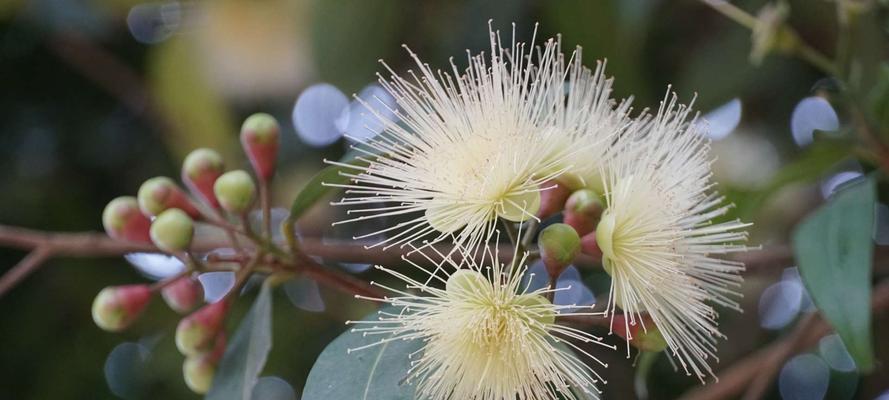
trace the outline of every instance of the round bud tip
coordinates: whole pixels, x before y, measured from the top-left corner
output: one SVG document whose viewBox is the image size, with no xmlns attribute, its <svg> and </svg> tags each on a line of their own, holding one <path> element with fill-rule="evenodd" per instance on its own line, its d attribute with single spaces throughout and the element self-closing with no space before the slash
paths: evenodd
<svg viewBox="0 0 889 400">
<path fill-rule="evenodd" d="M 264 113 L 256 113 L 247 118 L 242 126 L 241 133 L 241 143 L 254 169 L 259 177 L 264 180 L 268 179 L 274 174 L 276 163 L 279 143 L 280 127 L 275 118 L 268 114 Z"/>
<path fill-rule="evenodd" d="M 254 201 L 256 187 L 254 182 L 248 173 L 242 170 L 236 170 L 225 173 L 217 179 L 214 185 L 214 193 L 220 204 L 224 209 L 232 213 L 241 213 L 247 211 Z"/>
<path fill-rule="evenodd" d="M 127 285 L 123 286 L 107 287 L 99 292 L 92 305 L 92 317 L 96 324 L 104 330 L 115 332 L 123 330 L 134 322 L 145 309 L 151 297 L 151 291 L 148 285 Z"/>
<path fill-rule="evenodd" d="M 567 266 L 571 264 L 579 253 L 581 248 L 581 240 L 574 228 L 566 224 L 560 223 L 556 223 L 548 226 L 541 231 L 538 240 L 538 245 L 542 259 L 551 277 L 558 277 Z"/>
<path fill-rule="evenodd" d="M 165 177 L 155 177 L 144 182 L 138 190 L 138 201 L 141 211 L 147 216 L 155 216 L 170 208 L 178 208 L 183 210 L 193 217 L 197 217 L 200 213 L 178 186 L 172 179 Z"/>
<path fill-rule="evenodd" d="M 515 222 L 522 222 L 532 218 L 538 213 L 541 205 L 541 195 L 539 191 L 534 190 L 510 194 L 506 195 L 502 200 L 501 206 L 496 208 L 496 212 L 498 216 L 507 220 Z"/>
<path fill-rule="evenodd" d="M 595 231 L 584 235 L 581 239 L 581 252 L 593 258 L 598 261 L 601 261 L 603 256 L 602 250 L 599 247 L 597 240 L 597 235 Z"/>
<path fill-rule="evenodd" d="M 203 298 L 203 288 L 199 281 L 193 277 L 189 276 L 185 276 L 176 280 L 165 287 L 161 291 L 162 297 L 169 307 L 178 313 L 183 314 L 193 309 Z"/>
<path fill-rule="evenodd" d="M 213 185 L 218 177 L 224 172 L 224 164 L 222 156 L 217 152 L 211 149 L 205 148 L 200 148 L 193 151 L 185 158 L 182 168 L 182 180 L 191 191 L 199 195 L 212 207 L 217 208 L 218 202 L 213 191 Z"/>
<path fill-rule="evenodd" d="M 105 231 L 111 238 L 139 242 L 151 242 L 149 234 L 150 220 L 141 213 L 137 199 L 130 196 L 123 196 L 113 199 L 105 208 L 102 215 L 102 220 Z"/>
<path fill-rule="evenodd" d="M 222 326 L 223 321 L 228 308 L 228 303 L 224 300 L 218 302 L 209 304 L 199 309 L 190 315 L 182 319 L 177 326 L 175 336 L 175 340 L 177 347 L 181 353 L 187 356 L 195 355 L 209 351 Z"/>
<path fill-rule="evenodd" d="M 210 389 L 216 370 L 216 363 L 212 361 L 208 355 L 200 354 L 198 355 L 188 356 L 183 363 L 183 375 L 185 382 L 189 389 L 198 394 L 206 394 Z"/>
<path fill-rule="evenodd" d="M 491 284 L 484 275 L 477 271 L 465 269 L 460 269 L 453 273 L 446 281 L 446 291 L 455 294 L 469 294 L 478 293 Z"/>
<path fill-rule="evenodd" d="M 192 240 L 194 232 L 194 223 L 190 216 L 179 209 L 173 208 L 164 211 L 154 219 L 151 225 L 150 234 L 152 241 L 157 247 L 166 252 L 173 253 L 186 250 L 190 244 Z"/>
<path fill-rule="evenodd" d="M 574 192 L 568 198 L 565 204 L 565 210 L 564 219 L 565 223 L 572 226 L 581 235 L 585 235 L 593 231 L 603 211 L 604 207 L 600 198 L 594 191 L 587 189 L 583 189 Z"/>
<path fill-rule="evenodd" d="M 538 294 L 526 294 L 517 297 L 516 302 L 520 305 L 524 307 L 524 311 L 534 320 L 542 324 L 543 328 L 555 324 L 556 313 L 555 309 L 550 301 L 544 297 Z"/>
<path fill-rule="evenodd" d="M 541 185 L 541 190 L 540 194 L 541 198 L 541 204 L 536 215 L 541 218 L 546 218 L 555 214 L 563 208 L 567 198 L 571 194 L 570 190 L 566 185 L 555 180 L 550 180 Z"/>
</svg>

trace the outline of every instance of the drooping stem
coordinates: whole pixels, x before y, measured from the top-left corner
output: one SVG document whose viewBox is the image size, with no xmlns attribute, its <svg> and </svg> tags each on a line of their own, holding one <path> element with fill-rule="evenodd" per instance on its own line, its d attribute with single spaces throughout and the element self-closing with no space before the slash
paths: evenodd
<svg viewBox="0 0 889 400">
<path fill-rule="evenodd" d="M 270 188 L 266 179 L 260 179 L 258 187 L 259 187 L 260 201 L 263 225 L 263 230 L 265 237 L 270 238 L 272 237 L 270 215 L 271 217 L 270 196 Z"/>
</svg>

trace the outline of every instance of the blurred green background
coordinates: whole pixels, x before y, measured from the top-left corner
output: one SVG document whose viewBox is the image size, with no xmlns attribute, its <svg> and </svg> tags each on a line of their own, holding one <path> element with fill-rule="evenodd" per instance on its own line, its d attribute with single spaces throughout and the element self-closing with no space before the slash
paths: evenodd
<svg viewBox="0 0 889 400">
<path fill-rule="evenodd" d="M 533 23 L 539 23 L 538 38 L 562 34 L 565 49 L 581 44 L 587 66 L 605 57 L 619 97 L 635 95 L 637 108 L 655 107 L 670 83 L 685 102 L 697 95 L 696 108 L 706 113 L 738 97 L 744 110 L 741 125 L 733 135 L 714 143 L 716 177 L 746 218 L 755 222 L 752 244 L 786 244 L 790 227 L 823 199 L 817 185 L 797 185 L 785 189 L 751 211 L 744 208 L 745 194 L 762 189 L 781 166 L 805 151 L 793 142 L 788 121 L 796 103 L 812 93 L 822 74 L 802 62 L 778 56 L 768 56 L 760 67 L 749 64 L 750 32 L 693 0 L 484 1 L 270 0 L 235 1 L 147 2 L 132 0 L 4 0 L 0 2 L 0 165 L 0 223 L 49 230 L 101 230 L 100 213 L 105 204 L 117 195 L 134 193 L 144 179 L 158 175 L 177 176 L 180 160 L 195 147 L 213 147 L 225 154 L 229 167 L 247 166 L 237 144 L 237 126 L 251 112 L 266 111 L 278 117 L 285 129 L 274 203 L 286 206 L 303 183 L 322 167 L 322 157 L 337 157 L 347 148 L 343 141 L 322 149 L 307 147 L 295 136 L 290 114 L 300 90 L 316 82 L 328 82 L 351 94 L 375 80 L 381 58 L 400 71 L 410 63 L 400 44 L 407 44 L 430 64 L 445 67 L 448 57 L 487 49 L 487 21 L 506 31 L 515 20 L 519 37 L 529 41 Z M 133 398 L 195 398 L 182 383 L 180 358 L 170 336 L 178 317 L 157 301 L 139 324 L 122 335 L 103 332 L 90 321 L 90 303 L 101 287 L 145 280 L 122 259 L 55 259 L 0 300 L 0 399 L 115 399 L 103 372 L 107 355 L 122 341 L 141 341 L 152 349 L 140 376 L 127 378 Z M 371 306 L 324 290 L 327 311 L 312 313 L 293 308 L 281 293 L 276 294 L 274 346 L 264 375 L 279 375 L 299 390 L 317 354 L 344 328 L 343 321 L 365 314 Z M 780 271 L 747 277 L 744 315 L 727 315 L 721 327 L 731 340 L 721 348 L 723 366 L 781 334 L 782 329 L 760 329 L 759 294 L 782 276 Z M 791 22 L 806 40 L 830 55 L 837 26 L 832 2 L 817 0 L 791 0 Z M 874 398 L 889 385 L 885 369 L 860 380 L 857 374 L 831 373 L 829 398 Z M 656 364 L 650 387 L 652 398 L 674 398 L 696 382 L 673 371 L 663 357 Z M 607 398 L 632 398 L 632 364 L 618 351 L 609 358 Z M 333 218 L 320 206 L 303 225 L 304 234 L 319 234 Z M 878 359 L 886 359 L 886 316 L 876 319 Z M 0 248 L 0 271 L 13 266 L 24 253 Z M 755 13 L 765 1 L 736 1 L 740 7 Z M 769 396 L 781 397 L 777 385 Z"/>
</svg>

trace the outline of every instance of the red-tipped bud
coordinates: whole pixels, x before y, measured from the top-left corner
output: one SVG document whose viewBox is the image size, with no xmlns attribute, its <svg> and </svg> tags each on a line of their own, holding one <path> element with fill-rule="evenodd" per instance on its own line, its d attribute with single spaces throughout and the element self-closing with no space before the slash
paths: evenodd
<svg viewBox="0 0 889 400">
<path fill-rule="evenodd" d="M 97 295 L 92 305 L 92 316 L 96 324 L 101 328 L 108 331 L 121 331 L 133 323 L 139 317 L 146 307 L 151 297 L 151 291 L 148 285 L 138 284 L 103 288 Z"/>
<path fill-rule="evenodd" d="M 214 340 L 217 336 L 221 329 L 228 309 L 228 302 L 225 300 L 206 305 L 180 321 L 176 330 L 175 340 L 178 348 L 181 353 L 188 356 L 195 355 L 209 351 L 213 345 Z"/>
<path fill-rule="evenodd" d="M 628 341 L 633 346 L 642 351 L 653 352 L 658 352 L 662 351 L 667 347 L 667 343 L 660 331 L 648 314 L 643 314 L 641 320 L 629 321 L 622 315 L 615 315 L 612 324 L 612 328 L 615 334 Z"/>
<path fill-rule="evenodd" d="M 185 276 L 174 281 L 162 289 L 161 293 L 164 300 L 170 308 L 179 313 L 182 314 L 192 310 L 202 300 L 204 295 L 202 286 L 198 280 L 190 276 Z"/>
<path fill-rule="evenodd" d="M 227 172 L 218 178 L 214 185 L 214 192 L 222 208 L 232 213 L 242 213 L 248 210 L 254 201 L 256 189 L 255 183 L 248 173 L 242 170 L 236 170 Z"/>
<path fill-rule="evenodd" d="M 186 157 L 183 163 L 181 174 L 182 180 L 191 191 L 203 198 L 205 202 L 214 208 L 218 208 L 219 204 L 213 190 L 213 186 L 216 180 L 224 171 L 224 165 L 222 156 L 217 152 L 211 149 L 201 148 L 193 151 Z"/>
<path fill-rule="evenodd" d="M 581 252 L 593 258 L 597 261 L 601 262 L 603 255 L 602 251 L 597 242 L 596 231 L 584 235 L 581 239 Z"/>
<path fill-rule="evenodd" d="M 541 258 L 548 272 L 551 277 L 558 277 L 564 270 L 568 266 L 574 261 L 575 257 L 579 254 L 581 245 L 579 236 L 573 228 L 565 224 L 557 223 L 548 226 L 541 231 L 538 238 L 538 244 Z"/>
<path fill-rule="evenodd" d="M 567 198 L 571 194 L 570 189 L 565 185 L 555 180 L 551 180 L 544 183 L 541 187 L 545 189 L 540 192 L 541 196 L 541 205 L 536 215 L 540 218 L 546 218 L 555 214 L 563 208 Z"/>
<path fill-rule="evenodd" d="M 115 199 L 108 203 L 103 212 L 102 217 L 103 226 L 107 234 L 111 237 L 115 239 L 150 243 L 149 228 L 151 223 L 149 219 L 141 213 L 136 198 L 129 196 L 122 196 Z"/>
<path fill-rule="evenodd" d="M 138 192 L 138 201 L 142 212 L 147 216 L 155 216 L 168 209 L 175 208 L 181 209 L 194 218 L 200 217 L 200 213 L 185 193 L 179 187 L 174 181 L 166 177 L 156 177 L 148 180 L 143 183 Z"/>
<path fill-rule="evenodd" d="M 274 174 L 276 165 L 279 142 L 280 128 L 278 122 L 271 115 L 263 113 L 256 113 L 247 118 L 242 126 L 240 137 L 242 146 L 250 161 L 257 175 L 261 180 L 266 181 Z"/>
<path fill-rule="evenodd" d="M 604 208 L 601 200 L 597 194 L 591 190 L 587 189 L 583 189 L 573 192 L 565 203 L 564 222 L 574 228 L 579 235 L 583 236 L 593 231 L 598 223 Z"/>
<path fill-rule="evenodd" d="M 178 208 L 173 208 L 164 211 L 153 220 L 150 230 L 151 241 L 159 248 L 164 251 L 171 253 L 179 252 L 188 249 L 194 234 L 194 223 L 190 216 Z"/>
</svg>

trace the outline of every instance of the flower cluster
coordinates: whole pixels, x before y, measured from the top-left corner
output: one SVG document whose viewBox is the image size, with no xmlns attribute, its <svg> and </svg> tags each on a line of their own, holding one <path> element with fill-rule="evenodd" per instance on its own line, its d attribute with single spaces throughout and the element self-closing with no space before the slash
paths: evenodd
<svg viewBox="0 0 889 400">
<path fill-rule="evenodd" d="M 427 276 L 423 280 L 387 267 L 377 267 L 405 283 L 407 288 L 384 287 L 395 294 L 379 300 L 404 310 L 353 330 L 386 337 L 373 345 L 403 338 L 424 341 L 409 374 L 423 399 L 537 399 L 576 398 L 575 389 L 592 394 L 600 377 L 574 354 L 596 358 L 571 342 L 600 342 L 596 336 L 555 323 L 556 319 L 574 316 L 578 307 L 554 305 L 552 301 L 555 280 L 580 251 L 598 257 L 613 283 L 604 308 L 580 313 L 608 317 L 613 332 L 645 350 L 668 350 L 688 374 L 702 378 L 713 374 L 708 360 L 716 359 L 717 305 L 738 309 L 735 289 L 741 282 L 742 265 L 719 258 L 722 254 L 746 250 L 744 222 L 712 222 L 729 210 L 722 197 L 714 193 L 704 123 L 692 116 L 691 106 L 679 105 L 675 94 L 668 94 L 654 115 L 644 111 L 632 117 L 631 100 L 617 101 L 612 98 L 612 79 L 605 77 L 603 62 L 594 71 L 583 67 L 579 48 L 566 58 L 557 39 L 549 39 L 539 48 L 515 42 L 504 48 L 499 32 L 490 31 L 490 54 L 471 55 L 463 72 L 452 62 L 450 72 L 436 71 L 408 50 L 418 69 L 402 77 L 386 66 L 391 76 L 380 78 L 380 83 L 398 103 L 393 112 L 400 122 L 379 118 L 386 131 L 355 146 L 364 164 L 337 164 L 349 169 L 344 199 L 333 204 L 347 206 L 352 217 L 339 223 L 376 218 L 392 221 L 386 229 L 355 237 L 388 236 L 367 246 L 398 247 L 426 255 L 437 268 L 413 265 Z M 542 257 L 550 277 L 551 287 L 531 292 L 520 284 L 530 257 Z M 560 211 L 565 224 L 551 225 L 539 234 L 539 251 L 525 252 L 537 224 Z M 501 227 L 512 237 L 516 251 L 510 261 L 502 265 L 492 248 L 500 245 Z"/>
</svg>

